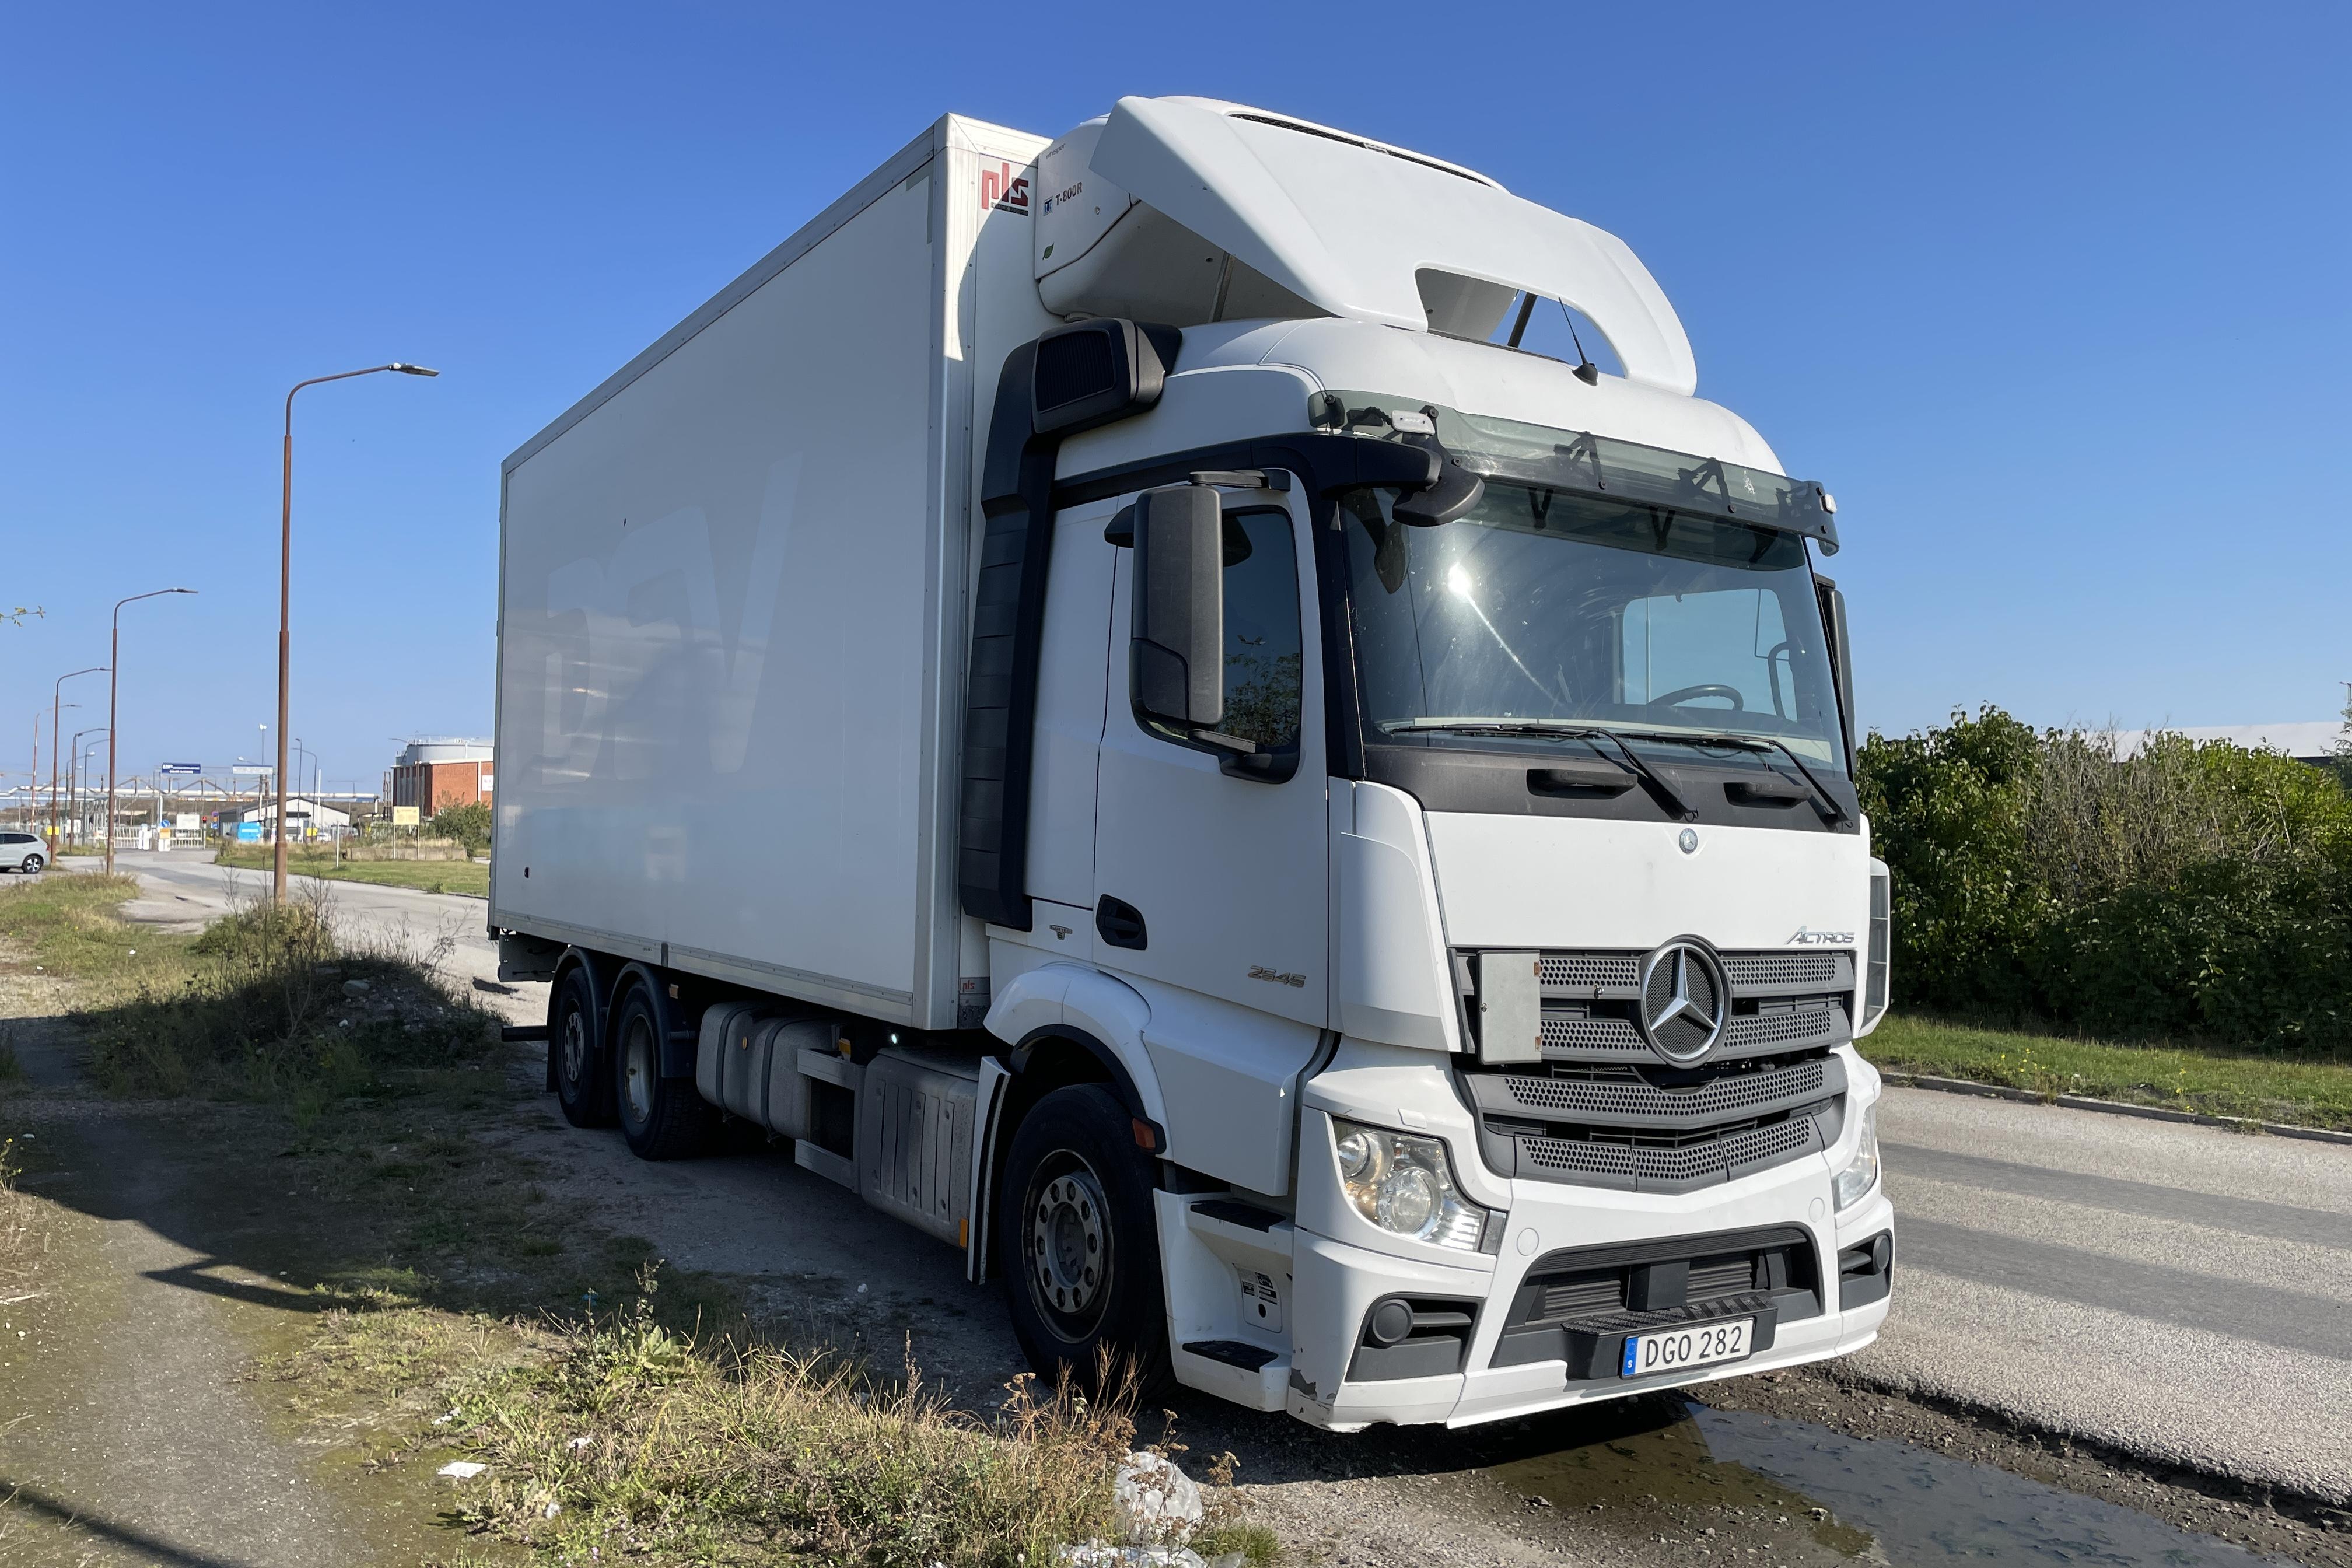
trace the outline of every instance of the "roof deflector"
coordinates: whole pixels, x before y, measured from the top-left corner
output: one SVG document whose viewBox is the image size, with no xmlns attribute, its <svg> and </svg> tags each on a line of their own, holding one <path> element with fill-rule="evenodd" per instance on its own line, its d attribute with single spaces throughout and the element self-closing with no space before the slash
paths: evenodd
<svg viewBox="0 0 2352 1568">
<path fill-rule="evenodd" d="M 1193 100 L 1129 97 L 1116 104 L 1090 161 L 1099 174 L 1308 302 L 1337 316 L 1424 331 L 1429 321 L 1416 274 L 1426 270 L 1454 274 L 1561 300 L 1584 313 L 1608 337 L 1630 379 L 1685 396 L 1696 390 L 1696 361 L 1679 319 L 1647 269 L 1622 242 L 1601 229 L 1515 196 L 1486 182 L 1370 145 L 1307 132 L 1232 106 Z"/>
</svg>

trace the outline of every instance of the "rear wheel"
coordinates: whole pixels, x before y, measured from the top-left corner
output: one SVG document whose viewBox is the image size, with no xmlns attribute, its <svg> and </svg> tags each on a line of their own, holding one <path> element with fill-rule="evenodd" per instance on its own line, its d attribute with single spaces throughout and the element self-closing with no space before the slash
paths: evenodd
<svg viewBox="0 0 2352 1568">
<path fill-rule="evenodd" d="M 600 1050 L 597 1010 L 588 969 L 574 963 L 556 984 L 551 996 L 549 1021 L 550 1073 L 564 1117 L 575 1127 L 608 1126 L 613 1119 L 603 1094 L 606 1077 L 597 1071 Z"/>
<path fill-rule="evenodd" d="M 1101 1395 L 1106 1358 L 1114 1387 L 1131 1367 L 1139 1396 L 1154 1397 L 1172 1384 L 1154 1206 L 1152 1161 L 1134 1145 L 1131 1116 L 1113 1093 L 1101 1085 L 1078 1085 L 1046 1094 L 1019 1124 L 1008 1159 L 996 1228 L 1013 1326 L 1031 1365 L 1049 1382 L 1066 1369 L 1080 1387 Z"/>
<path fill-rule="evenodd" d="M 692 1077 L 665 1078 L 661 1072 L 663 1019 L 660 1007 L 643 984 L 631 985 L 614 1013 L 612 1052 L 615 1073 L 615 1102 L 623 1132 L 633 1152 L 647 1161 L 689 1157 L 705 1151 L 717 1126 L 716 1110 L 701 1099 Z"/>
<path fill-rule="evenodd" d="M 19 868 L 26 874 L 39 875 L 45 868 L 46 860 L 42 855 L 37 852 L 26 857 Z"/>
</svg>

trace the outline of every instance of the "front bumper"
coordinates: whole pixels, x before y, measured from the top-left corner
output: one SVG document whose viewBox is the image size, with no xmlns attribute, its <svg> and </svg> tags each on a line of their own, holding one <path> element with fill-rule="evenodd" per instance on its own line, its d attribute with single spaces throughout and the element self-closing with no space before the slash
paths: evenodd
<svg viewBox="0 0 2352 1568">
<path fill-rule="evenodd" d="M 1284 1407 L 1312 1424 L 1346 1431 L 1373 1423 L 1467 1425 L 1828 1359 L 1860 1349 L 1874 1341 L 1891 1304 L 1882 1284 L 1874 1301 L 1841 1309 L 1839 1254 L 1892 1232 L 1892 1209 L 1881 1188 L 1843 1215 L 1830 1215 L 1826 1163 L 1817 1160 L 1697 1194 L 1666 1198 L 1516 1181 L 1498 1255 L 1464 1258 L 1460 1267 L 1394 1256 L 1299 1228 L 1292 1247 L 1292 1361 Z M 1496 1357 L 1514 1304 L 1533 1270 L 1567 1252 L 1685 1237 L 1693 1255 L 1707 1252 L 1707 1237 L 1765 1230 L 1801 1231 L 1812 1247 L 1818 1310 L 1794 1319 L 1775 1318 L 1769 1344 L 1744 1360 L 1643 1378 L 1573 1377 L 1569 1361 Z M 1360 1352 L 1369 1315 L 1381 1301 L 1400 1297 L 1466 1305 L 1474 1318 L 1457 1371 L 1418 1376 L 1370 1377 Z"/>
</svg>

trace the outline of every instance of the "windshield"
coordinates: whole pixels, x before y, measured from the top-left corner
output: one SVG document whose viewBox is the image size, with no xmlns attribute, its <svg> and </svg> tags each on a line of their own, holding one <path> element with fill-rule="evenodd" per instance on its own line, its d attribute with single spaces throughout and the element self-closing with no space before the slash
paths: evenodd
<svg viewBox="0 0 2352 1568">
<path fill-rule="evenodd" d="M 1802 539 L 1788 532 L 1643 504 L 1601 500 L 1492 478 L 1470 514 L 1437 528 L 1407 527 L 1391 520 L 1392 490 L 1354 490 L 1340 502 L 1365 721 L 1391 740 L 1418 735 L 1442 743 L 1448 725 L 1580 724 L 1625 732 L 1750 737 L 1782 743 L 1810 764 L 1844 771 L 1844 747 L 1815 585 Z"/>
</svg>

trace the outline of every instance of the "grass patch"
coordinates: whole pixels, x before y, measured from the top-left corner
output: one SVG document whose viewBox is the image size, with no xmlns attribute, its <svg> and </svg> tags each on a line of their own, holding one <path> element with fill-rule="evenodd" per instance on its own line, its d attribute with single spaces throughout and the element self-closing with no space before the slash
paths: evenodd
<svg viewBox="0 0 2352 1568">
<path fill-rule="evenodd" d="M 282 906 L 257 905 L 231 913 L 195 936 L 165 933 L 121 921 L 115 910 L 139 889 L 131 877 L 78 876 L 48 879 L 0 899 L 0 939 L 30 954 L 30 968 L 73 982 L 71 1018 L 90 1046 L 89 1068 L 101 1089 L 121 1096 L 173 1098 L 194 1093 L 272 1102 L 291 1110 L 298 1131 L 310 1128 L 330 1105 L 383 1089 L 389 1076 L 481 1064 L 496 1050 L 496 1019 L 443 987 L 436 969 L 446 950 L 424 954 L 350 947 L 338 940 L 324 889 Z"/>
<path fill-rule="evenodd" d="M 299 1383 L 320 1426 L 348 1431 L 339 1395 L 380 1396 L 393 1387 L 409 1423 L 404 1433 L 382 1433 L 363 1462 L 379 1468 L 440 1464 L 453 1456 L 487 1465 L 486 1473 L 457 1485 L 450 1514 L 467 1529 L 562 1563 L 617 1559 L 656 1564 L 806 1563 L 1008 1568 L 1054 1563 L 1055 1547 L 1113 1534 L 1112 1481 L 1135 1431 L 1128 1401 L 1090 1404 L 1066 1387 L 1046 1395 L 1024 1376 L 987 1417 L 954 1411 L 929 1394 L 911 1364 L 897 1379 L 876 1379 L 844 1359 L 669 1326 L 649 1268 L 635 1301 L 614 1313 L 488 1325 L 387 1299 L 328 1314 L 310 1346 L 281 1363 L 275 1375 Z M 1198 1550 L 1271 1563 L 1278 1550 L 1272 1532 L 1234 1516 L 1228 1463 L 1211 1473 Z"/>
<path fill-rule="evenodd" d="M 471 1539 L 449 1543 L 451 1562 L 817 1563 L 870 1568 L 1051 1568 L 1058 1545 L 1113 1535 L 1112 1480 L 1134 1437 L 1130 1408 L 1017 1381 L 991 1410 L 952 1408 L 914 1372 L 877 1377 L 839 1346 L 862 1340 L 811 1300 L 756 1332 L 725 1279 L 661 1275 L 653 1243 L 593 1224 L 542 1186 L 551 1171 L 502 1137 L 544 1116 L 514 1089 L 523 1061 L 439 982 L 430 956 L 351 952 L 337 942 L 329 902 L 240 910 L 194 937 L 161 935 L 117 918 L 131 879 L 72 877 L 0 896 L 0 956 L 64 978 L 100 1081 L 124 1094 L 184 1094 L 197 1101 L 149 1141 L 150 1157 L 179 1163 L 173 1179 L 220 1208 L 224 1239 L 190 1245 L 238 1258 L 318 1311 L 299 1350 L 268 1358 L 258 1373 L 328 1470 L 347 1475 L 373 1508 L 435 1510 Z M 1204 1552 L 1272 1563 L 1276 1538 L 1238 1514 L 1227 1461 L 1202 1478 L 1212 1516 L 1197 1541 Z M 456 1458 L 489 1467 L 463 1483 L 435 1479 Z M 0 1247 L 7 1242 L 6 1149 L 0 1146 Z"/>
<path fill-rule="evenodd" d="M 2021 1088 L 2051 1098 L 2069 1094 L 2249 1120 L 2352 1131 L 2352 1063 L 2304 1059 L 2208 1047 L 2135 1046 L 1982 1027 L 1893 1014 L 1858 1045 L 1864 1056 L 1883 1068 Z"/>
<path fill-rule="evenodd" d="M 289 874 L 331 881 L 349 881 L 411 889 L 432 893 L 488 897 L 489 867 L 467 859 L 447 860 L 343 859 L 339 863 L 331 851 L 289 847 Z M 272 849 L 267 846 L 224 847 L 215 856 L 215 863 L 228 867 L 266 871 L 273 868 Z"/>
</svg>

